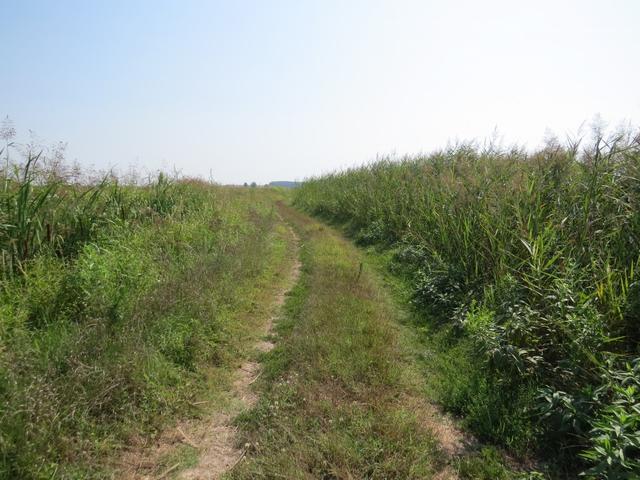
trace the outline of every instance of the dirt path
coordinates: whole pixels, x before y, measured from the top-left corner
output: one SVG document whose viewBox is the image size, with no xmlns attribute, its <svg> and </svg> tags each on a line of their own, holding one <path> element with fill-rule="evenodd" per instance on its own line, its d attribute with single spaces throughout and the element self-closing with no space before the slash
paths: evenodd
<svg viewBox="0 0 640 480">
<path fill-rule="evenodd" d="M 236 411 L 229 413 L 213 413 L 208 421 L 197 425 L 193 434 L 196 439 L 200 457 L 197 465 L 182 472 L 178 478 L 189 480 L 205 480 L 217 479 L 225 472 L 231 469 L 245 457 L 246 449 L 237 447 L 236 429 L 232 424 L 233 418 L 241 411 L 254 406 L 258 399 L 251 386 L 259 376 L 261 368 L 259 362 L 252 360 L 247 360 L 235 373 L 236 378 L 233 385 L 232 395 L 238 400 Z M 297 255 L 299 240 L 291 229 L 291 234 L 294 239 L 292 243 L 296 249 L 296 259 L 291 268 L 286 286 L 278 292 L 273 305 L 275 312 L 269 318 L 264 327 L 263 337 L 269 336 L 285 301 L 286 294 L 293 286 L 299 278 L 301 265 Z M 255 345 L 256 351 L 267 352 L 274 348 L 273 341 L 261 340 Z"/>
<path fill-rule="evenodd" d="M 206 413 L 199 419 L 184 421 L 165 431 L 151 445 L 144 443 L 130 449 L 119 462 L 126 468 L 118 468 L 117 479 L 144 480 L 177 478 L 187 480 L 215 480 L 242 461 L 247 449 L 238 446 L 237 429 L 232 423 L 236 416 L 255 405 L 258 398 L 251 385 L 260 377 L 261 366 L 255 357 L 272 349 L 275 345 L 268 339 L 280 314 L 287 294 L 299 278 L 301 265 L 299 258 L 299 240 L 296 234 L 291 228 L 287 227 L 290 264 L 288 272 L 284 272 L 285 278 L 278 290 L 272 293 L 273 300 L 261 329 L 256 337 L 261 338 L 254 345 L 254 355 L 250 355 L 234 373 L 230 391 L 224 393 L 225 402 L 229 407 L 223 409 L 215 408 Z M 188 452 L 180 451 L 186 445 Z M 190 463 L 190 467 L 185 470 L 184 465 Z M 166 461 L 173 457 L 175 461 Z"/>
<path fill-rule="evenodd" d="M 118 478 L 205 480 L 218 479 L 227 472 L 232 479 L 278 478 L 297 479 L 336 478 L 343 479 L 376 478 L 455 480 L 460 478 L 457 461 L 476 449 L 475 442 L 461 431 L 453 420 L 424 398 L 424 380 L 413 359 L 411 333 L 400 322 L 400 311 L 380 277 L 368 266 L 362 253 L 336 231 L 283 204 L 278 204 L 279 212 L 295 231 L 287 226 L 288 269 L 281 273 L 280 282 L 268 292 L 271 304 L 253 337 L 254 355 L 249 355 L 233 373 L 227 389 L 227 408 L 213 407 L 202 418 L 181 423 L 161 435 L 152 447 L 132 451 L 126 462 L 137 466 Z M 278 354 L 264 357 L 269 382 L 261 382 L 261 403 L 248 420 L 234 421 L 239 415 L 257 404 L 258 398 L 253 385 L 261 375 L 260 354 L 275 348 L 270 338 L 275 321 L 282 320 Z M 289 291 L 291 304 L 286 316 L 282 316 L 282 308 Z M 305 272 L 301 279 L 300 249 L 305 262 Z M 171 454 L 183 448 L 182 455 Z"/>
<path fill-rule="evenodd" d="M 409 332 L 400 322 L 401 313 L 382 280 L 369 266 L 361 251 L 333 229 L 281 203 L 280 211 L 287 222 L 293 225 L 303 242 L 304 274 L 293 292 L 279 341 L 278 356 L 266 358 L 271 382 L 264 387 L 259 408 L 250 419 L 241 423 L 243 437 L 252 447 L 230 476 L 235 480 L 283 478 L 290 479 L 426 479 L 451 480 L 458 478 L 457 462 L 473 444 L 451 419 L 424 398 L 424 379 L 416 364 Z"/>
</svg>

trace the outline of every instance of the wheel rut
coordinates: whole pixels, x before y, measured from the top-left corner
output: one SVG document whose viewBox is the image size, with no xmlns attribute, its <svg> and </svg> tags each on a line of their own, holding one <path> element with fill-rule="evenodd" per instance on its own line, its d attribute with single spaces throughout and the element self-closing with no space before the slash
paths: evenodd
<svg viewBox="0 0 640 480">
<path fill-rule="evenodd" d="M 200 454 L 198 464 L 191 468 L 182 472 L 178 477 L 185 480 L 205 480 L 216 479 L 242 461 L 246 452 L 246 448 L 237 446 L 236 427 L 232 426 L 233 418 L 243 410 L 253 407 L 258 400 L 258 396 L 251 386 L 261 374 L 261 365 L 257 361 L 247 360 L 235 373 L 235 379 L 233 383 L 232 394 L 237 401 L 237 410 L 234 414 L 224 413 L 213 413 L 206 424 L 198 426 L 200 440 L 199 449 Z M 295 284 L 299 278 L 301 266 L 298 256 L 299 240 L 294 231 L 289 229 L 295 251 L 295 261 L 291 267 L 285 287 L 278 292 L 273 303 L 274 314 L 270 315 L 264 327 L 263 337 L 269 337 L 273 332 L 274 325 L 279 316 L 286 299 L 286 295 Z M 253 347 L 260 352 L 267 352 L 274 348 L 274 343 L 267 340 L 261 340 Z"/>
<path fill-rule="evenodd" d="M 150 446 L 147 441 L 127 451 L 121 460 L 117 478 L 136 480 L 158 480 L 170 478 L 188 480 L 215 480 L 233 468 L 244 459 L 246 448 L 238 445 L 237 429 L 233 424 L 234 419 L 242 412 L 253 407 L 259 398 L 252 386 L 261 374 L 261 364 L 254 359 L 245 360 L 232 374 L 233 378 L 230 391 L 226 394 L 230 407 L 223 410 L 218 409 L 205 412 L 201 418 L 181 422 L 160 434 Z M 252 346 L 256 354 L 265 353 L 273 349 L 275 345 L 269 338 L 280 315 L 288 293 L 296 283 L 300 275 L 301 264 L 299 257 L 300 240 L 292 228 L 288 227 L 289 248 L 293 249 L 291 256 L 293 260 L 286 275 L 287 279 L 276 293 L 269 310 L 270 313 L 262 326 L 261 339 Z M 197 463 L 184 470 L 183 461 L 172 462 L 161 470 L 157 467 L 167 462 L 162 460 L 171 457 L 173 451 L 186 444 L 197 452 Z"/>
</svg>

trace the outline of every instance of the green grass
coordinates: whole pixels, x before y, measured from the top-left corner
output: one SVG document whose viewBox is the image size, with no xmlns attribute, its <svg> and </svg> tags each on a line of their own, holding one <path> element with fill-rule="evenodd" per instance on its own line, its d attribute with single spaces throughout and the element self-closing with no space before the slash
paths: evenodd
<svg viewBox="0 0 640 480">
<path fill-rule="evenodd" d="M 466 144 L 423 157 L 388 160 L 306 181 L 294 194 L 297 207 L 346 228 L 360 243 L 380 246 L 390 253 L 393 272 L 411 284 L 409 300 L 419 314 L 414 326 L 430 338 L 425 349 L 425 368 L 441 372 L 431 394 L 451 411 L 465 417 L 465 422 L 481 440 L 503 445 L 522 458 L 535 454 L 555 464 L 561 475 L 573 476 L 582 470 L 595 477 L 622 478 L 640 467 L 640 445 L 638 441 L 640 388 L 638 274 L 640 238 L 640 145 L 635 137 L 624 135 L 611 139 L 600 138 L 587 149 L 551 145 L 538 152 L 482 150 Z"/>
<path fill-rule="evenodd" d="M 212 379 L 212 371 L 231 369 L 247 354 L 247 343 L 256 336 L 252 315 L 264 299 L 265 285 L 272 284 L 287 254 L 280 221 L 272 206 L 279 194 L 262 190 L 222 188 L 195 181 L 170 181 L 162 176 L 148 187 L 122 186 L 107 180 L 94 186 L 70 185 L 25 171 L 8 181 L 0 203 L 0 243 L 4 259 L 0 289 L 0 478 L 96 478 L 108 475 L 109 458 L 133 436 L 150 435 L 168 425 L 175 417 L 199 414 L 192 402 L 209 394 L 207 387 L 225 388 L 228 377 L 221 373 Z"/>
<path fill-rule="evenodd" d="M 365 265 L 361 272 L 362 253 L 332 230 L 291 209 L 281 206 L 284 218 L 293 224 L 302 241 L 302 277 L 287 299 L 284 315 L 277 324 L 277 347 L 265 357 L 264 372 L 258 383 L 262 396 L 256 407 L 237 419 L 243 435 L 239 442 L 250 445 L 246 459 L 230 474 L 228 478 L 351 478 L 392 479 L 429 478 L 446 467 L 453 468 L 455 461 L 441 450 L 431 430 L 420 420 L 423 379 L 417 371 L 412 353 L 404 338 L 407 333 L 399 323 L 399 311 L 376 274 Z"/>
<path fill-rule="evenodd" d="M 584 471 L 586 478 L 631 478 L 640 467 L 640 326 L 640 147 L 637 139 L 623 136 L 598 142 L 587 150 L 551 145 L 538 152 L 482 150 L 466 145 L 424 157 L 389 160 L 305 182 L 294 194 L 297 207 L 343 227 L 362 245 L 374 245 L 378 252 L 368 257 L 332 230 L 279 203 L 278 210 L 301 236 L 303 274 L 287 301 L 275 349 L 264 356 L 264 371 L 257 382 L 264 394 L 255 408 L 237 420 L 249 449 L 245 460 L 229 476 L 235 478 L 423 478 L 453 470 L 462 478 L 513 478 L 505 451 L 520 461 L 547 460 L 530 478 L 571 478 Z M 285 195 L 274 190 L 225 188 L 196 181 L 173 181 L 162 175 L 145 186 L 122 185 L 110 177 L 91 185 L 70 184 L 38 166 L 36 157 L 1 182 L 0 207 L 0 478 L 100 478 L 113 476 L 118 450 L 133 437 L 151 437 L 179 417 L 201 415 L 193 405 L 204 397 L 217 402 L 258 334 L 260 315 L 291 256 L 290 239 L 275 206 Z M 425 400 L 440 402 L 486 446 L 451 458 L 441 447 L 419 411 Z M 194 451 L 187 449 L 172 452 L 157 468 L 194 463 Z"/>
</svg>

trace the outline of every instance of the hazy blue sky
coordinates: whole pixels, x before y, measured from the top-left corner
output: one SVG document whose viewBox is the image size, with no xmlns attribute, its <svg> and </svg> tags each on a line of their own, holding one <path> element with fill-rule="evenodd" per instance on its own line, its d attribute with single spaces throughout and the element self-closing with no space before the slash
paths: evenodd
<svg viewBox="0 0 640 480">
<path fill-rule="evenodd" d="M 33 128 L 45 141 L 69 141 L 68 157 L 101 168 L 115 165 L 122 170 L 131 164 L 150 169 L 175 166 L 185 174 L 210 176 L 223 183 L 298 178 L 370 160 L 378 154 L 428 151 L 445 145 L 448 140 L 489 137 L 496 126 L 507 141 L 536 146 L 549 128 L 562 137 L 598 113 L 609 122 L 640 122 L 640 1 L 410 1 L 328 1 L 63 1 L 0 0 L 0 116 L 10 115 L 21 133 Z"/>
</svg>

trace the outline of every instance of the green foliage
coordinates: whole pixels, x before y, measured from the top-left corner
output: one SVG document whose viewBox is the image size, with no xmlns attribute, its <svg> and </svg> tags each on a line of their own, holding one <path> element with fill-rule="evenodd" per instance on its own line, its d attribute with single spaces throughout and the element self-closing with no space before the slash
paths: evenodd
<svg viewBox="0 0 640 480">
<path fill-rule="evenodd" d="M 37 158 L 32 158 L 7 181 L 5 190 L 0 193 L 0 243 L 2 258 L 0 288 L 0 478 L 88 478 L 104 468 L 99 459 L 113 452 L 131 434 L 159 429 L 175 412 L 188 410 L 188 403 L 204 383 L 205 374 L 213 365 L 224 366 L 232 355 L 237 358 L 242 328 L 228 312 L 236 310 L 257 280 L 270 266 L 275 223 L 268 193 L 242 192 L 193 181 L 173 181 L 162 175 L 146 186 L 123 186 L 111 178 L 89 185 L 70 184 L 36 167 Z"/>
<path fill-rule="evenodd" d="M 552 457 L 563 451 L 563 462 L 601 465 L 602 451 L 593 448 L 605 425 L 616 425 L 624 420 L 625 431 L 638 432 L 629 409 L 616 416 L 594 398 L 606 383 L 600 371 L 612 357 L 623 363 L 639 355 L 638 263 L 640 259 L 640 149 L 639 138 L 624 134 L 606 140 L 600 135 L 589 148 L 551 144 L 536 153 L 461 145 L 424 157 L 381 160 L 369 165 L 305 181 L 294 193 L 297 206 L 329 220 L 345 224 L 362 242 L 390 246 L 396 251 L 395 262 L 414 284 L 414 305 L 428 314 L 442 345 L 441 366 L 455 378 L 448 387 L 441 381 L 441 399 L 450 409 L 467 416 L 467 422 L 482 436 L 522 451 L 533 448 Z M 618 475 L 618 471 L 632 472 L 634 453 L 615 456 L 609 450 L 619 444 L 608 440 L 606 467 L 598 475 Z M 633 441 L 626 439 L 622 451 L 633 450 Z M 449 357 L 448 351 L 456 352 L 461 358 Z"/>
<path fill-rule="evenodd" d="M 617 367 L 611 361 L 606 368 L 602 368 L 602 384 L 591 398 L 597 402 L 595 406 L 595 419 L 591 425 L 592 429 L 589 433 L 590 448 L 581 454 L 596 465 L 586 472 L 587 476 L 601 477 L 605 474 L 612 479 L 635 478 L 633 472 L 640 472 L 640 362 L 637 358 L 633 364 L 627 364 Z"/>
</svg>

